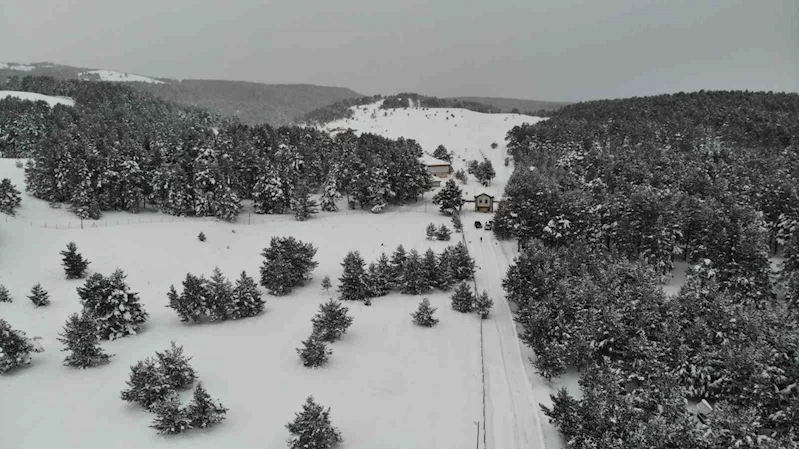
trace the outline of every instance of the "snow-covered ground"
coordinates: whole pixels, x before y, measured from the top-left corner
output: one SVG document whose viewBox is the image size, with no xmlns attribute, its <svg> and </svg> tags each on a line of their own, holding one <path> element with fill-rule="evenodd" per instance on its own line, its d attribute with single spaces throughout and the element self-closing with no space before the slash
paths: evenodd
<svg viewBox="0 0 799 449">
<path fill-rule="evenodd" d="M 14 63 L 0 62 L 0 69 L 8 69 L 22 71 L 26 71 L 26 72 L 34 70 L 34 66 L 27 65 Z"/>
<path fill-rule="evenodd" d="M 451 152 L 455 153 L 453 168 L 466 170 L 468 161 L 473 160 L 482 161 L 484 156 L 491 161 L 497 176 L 489 187 L 482 187 L 473 176 L 469 175 L 468 185 L 462 186 L 465 197 L 471 197 L 484 191 L 499 198 L 503 194 L 505 185 L 513 170 L 513 160 L 506 167 L 505 160 L 508 155 L 506 150 L 505 135 L 512 127 L 526 123 L 535 123 L 544 119 L 517 114 L 484 114 L 462 109 L 450 109 L 412 108 L 383 110 L 379 109 L 381 102 L 354 108 L 355 113 L 352 118 L 335 121 L 326 125 L 326 129 L 351 128 L 357 133 L 368 132 L 391 138 L 405 137 L 416 140 L 427 154 L 431 154 L 441 143 Z M 491 143 L 497 143 L 497 148 L 491 149 Z"/>
<path fill-rule="evenodd" d="M 14 97 L 22 100 L 39 101 L 44 101 L 50 105 L 51 107 L 57 104 L 62 104 L 68 106 L 74 106 L 75 102 L 72 98 L 64 97 L 52 96 L 29 92 L 11 91 L 6 91 L 0 90 L 0 100 L 7 97 Z"/>
<path fill-rule="evenodd" d="M 83 77 L 87 75 L 98 75 L 101 81 L 124 82 L 141 82 L 159 84 L 163 84 L 163 81 L 144 76 L 108 70 L 95 70 L 91 71 L 79 73 L 79 77 Z"/>
</svg>

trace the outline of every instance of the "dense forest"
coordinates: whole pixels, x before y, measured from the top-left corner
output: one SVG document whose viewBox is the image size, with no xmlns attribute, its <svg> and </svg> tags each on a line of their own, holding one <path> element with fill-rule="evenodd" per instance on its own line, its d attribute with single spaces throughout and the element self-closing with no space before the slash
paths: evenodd
<svg viewBox="0 0 799 449">
<path fill-rule="evenodd" d="M 518 306 L 517 320 L 524 328 L 522 339 L 537 352 L 536 367 L 544 376 L 556 376 L 573 367 L 582 371 L 582 400 L 560 391 L 547 414 L 574 448 L 617 447 L 639 448 L 662 447 L 728 448 L 733 447 L 796 447 L 799 430 L 799 198 L 797 179 L 799 172 L 799 94 L 738 92 L 701 92 L 574 104 L 557 110 L 548 121 L 513 128 L 507 135 L 508 149 L 518 163 L 495 217 L 495 233 L 501 238 L 517 238 L 524 251 L 504 280 L 509 300 Z M 660 288 L 661 278 L 673 269 L 675 258 L 690 262 L 687 282 L 676 296 L 666 296 Z M 707 401 L 715 409 L 698 422 L 690 413 L 685 401 Z M 770 266 L 769 255 L 785 257 L 775 274 Z"/>
<path fill-rule="evenodd" d="M 377 212 L 390 203 L 401 203 L 414 199 L 429 188 L 429 173 L 418 159 L 422 154 L 421 146 L 411 140 L 393 140 L 370 134 L 343 133 L 333 137 L 317 130 L 298 127 L 249 126 L 211 114 L 204 110 L 176 106 L 119 84 L 56 79 L 41 77 L 11 79 L 5 89 L 73 97 L 76 101 L 76 107 L 57 105 L 51 109 L 42 103 L 25 102 L 10 98 L 0 101 L 0 151 L 4 157 L 30 157 L 26 170 L 26 189 L 45 201 L 70 203 L 71 210 L 83 218 L 98 218 L 104 210 L 137 211 L 149 204 L 169 214 L 180 215 L 213 216 L 234 221 L 241 209 L 241 200 L 252 200 L 257 213 L 281 213 L 309 208 L 309 193 L 315 189 L 322 189 L 321 207 L 325 210 L 336 210 L 336 201 L 343 194 L 348 195 L 351 207 L 359 206 Z"/>
</svg>

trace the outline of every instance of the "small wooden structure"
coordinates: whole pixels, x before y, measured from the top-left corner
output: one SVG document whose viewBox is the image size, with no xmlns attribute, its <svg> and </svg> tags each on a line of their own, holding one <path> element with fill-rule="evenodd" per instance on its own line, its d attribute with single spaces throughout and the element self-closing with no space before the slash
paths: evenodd
<svg viewBox="0 0 799 449">
<path fill-rule="evenodd" d="M 480 194 L 476 195 L 474 200 L 475 206 L 475 211 L 480 212 L 485 212 L 489 213 L 493 212 L 494 204 L 494 197 L 485 193 Z"/>
</svg>

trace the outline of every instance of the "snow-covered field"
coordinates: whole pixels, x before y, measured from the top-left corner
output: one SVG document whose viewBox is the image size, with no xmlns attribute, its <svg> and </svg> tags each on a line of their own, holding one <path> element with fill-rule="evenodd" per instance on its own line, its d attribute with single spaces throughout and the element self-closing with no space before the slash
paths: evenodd
<svg viewBox="0 0 799 449">
<path fill-rule="evenodd" d="M 141 82 L 159 84 L 163 84 L 163 81 L 157 80 L 149 77 L 133 74 L 108 70 L 95 70 L 91 71 L 79 73 L 79 77 L 83 77 L 87 75 L 98 75 L 101 81 L 124 82 Z"/>
<path fill-rule="evenodd" d="M 52 96 L 29 92 L 11 91 L 4 91 L 0 90 L 0 100 L 7 97 L 14 97 L 22 100 L 39 101 L 44 101 L 50 105 L 51 107 L 57 104 L 62 104 L 68 106 L 74 106 L 75 102 L 72 98 Z"/>
<path fill-rule="evenodd" d="M 34 70 L 34 66 L 27 65 L 14 63 L 0 62 L 0 69 L 8 69 L 22 71 L 26 71 L 26 72 Z"/>
</svg>

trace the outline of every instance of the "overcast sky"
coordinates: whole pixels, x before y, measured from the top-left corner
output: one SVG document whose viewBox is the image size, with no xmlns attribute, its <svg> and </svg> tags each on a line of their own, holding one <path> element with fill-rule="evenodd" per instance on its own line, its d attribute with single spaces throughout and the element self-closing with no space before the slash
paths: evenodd
<svg viewBox="0 0 799 449">
<path fill-rule="evenodd" d="M 51 62 L 174 78 L 232 79 L 270 83 L 305 83 L 348 87 L 363 94 L 415 92 L 439 96 L 475 95 L 570 101 L 708 89 L 734 89 L 799 91 L 799 0 L 437 0 L 433 1 L 329 0 L 226 0 L 0 0 L 0 62 Z"/>
</svg>

